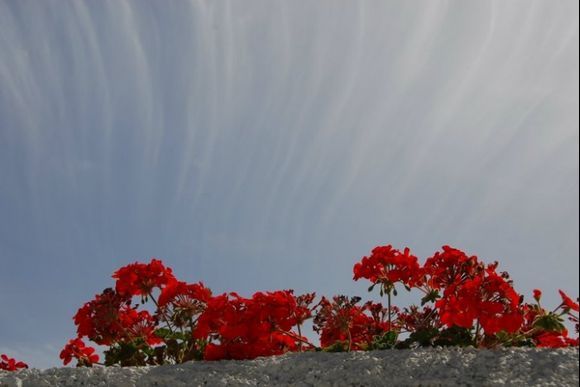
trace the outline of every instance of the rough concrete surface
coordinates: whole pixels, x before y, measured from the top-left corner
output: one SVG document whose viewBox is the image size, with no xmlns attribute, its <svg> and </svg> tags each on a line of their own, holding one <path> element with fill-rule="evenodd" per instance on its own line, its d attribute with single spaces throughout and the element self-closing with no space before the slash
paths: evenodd
<svg viewBox="0 0 580 387">
<path fill-rule="evenodd" d="M 55 368 L 44 370 L 33 369 L 16 372 L 0 372 L 0 386 L 231 386 L 389 386 L 452 386 L 456 385 L 487 386 L 503 385 L 516 386 L 579 386 L 579 349 L 553 349 L 513 348 L 493 350 L 480 350 L 472 348 L 429 348 L 425 349 L 338 353 L 296 353 L 247 361 L 195 362 L 178 365 L 151 367 L 135 367 Z"/>
</svg>

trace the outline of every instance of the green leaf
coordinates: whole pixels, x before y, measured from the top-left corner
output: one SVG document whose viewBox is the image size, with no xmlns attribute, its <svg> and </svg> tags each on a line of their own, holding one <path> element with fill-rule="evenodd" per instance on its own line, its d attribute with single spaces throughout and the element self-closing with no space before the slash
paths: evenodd
<svg viewBox="0 0 580 387">
<path fill-rule="evenodd" d="M 534 345 L 533 341 L 529 338 L 523 335 L 515 333 L 510 333 L 505 331 L 501 331 L 495 334 L 495 340 L 504 347 L 530 347 Z"/>
<path fill-rule="evenodd" d="M 156 330 L 155 331 L 155 335 L 156 335 L 161 338 L 165 341 L 170 339 L 186 341 L 189 337 L 189 335 L 185 333 L 179 332 L 172 332 L 167 328 L 160 328 Z"/>
<path fill-rule="evenodd" d="M 327 347 L 323 348 L 324 353 L 325 352 L 346 352 L 348 349 L 348 342 L 346 341 L 338 341 Z"/>
<path fill-rule="evenodd" d="M 155 335 L 162 339 L 169 338 L 171 334 L 171 331 L 167 328 L 159 328 L 154 331 Z"/>
<path fill-rule="evenodd" d="M 454 326 L 443 330 L 439 336 L 435 339 L 434 344 L 436 346 L 458 346 L 462 347 L 474 345 L 474 339 L 470 330 L 469 329 L 456 326 Z"/>
<path fill-rule="evenodd" d="M 110 347 L 110 349 L 105 351 L 105 365 L 110 366 L 116 364 L 123 366 L 142 366 L 146 365 L 146 357 L 143 351 L 141 351 L 137 344 L 133 342 L 129 343 L 120 343 Z"/>
<path fill-rule="evenodd" d="M 421 306 L 422 306 L 429 302 L 434 302 L 439 298 L 439 294 L 437 290 L 433 290 L 431 291 L 421 299 Z"/>
<path fill-rule="evenodd" d="M 373 341 L 369 347 L 371 349 L 381 350 L 394 348 L 397 343 L 398 333 L 392 330 L 393 331 L 388 331 L 381 335 L 378 335 L 374 337 Z"/>
<path fill-rule="evenodd" d="M 423 347 L 432 346 L 434 338 L 438 335 L 439 331 L 435 328 L 427 328 L 410 334 L 409 339 L 411 342 L 415 342 L 419 344 L 419 345 Z"/>
<path fill-rule="evenodd" d="M 556 332 L 561 332 L 565 330 L 565 326 L 563 325 L 563 321 L 561 317 L 553 313 L 548 313 L 547 315 L 541 316 L 536 319 L 533 324 L 534 328 L 539 328 L 547 331 Z"/>
</svg>

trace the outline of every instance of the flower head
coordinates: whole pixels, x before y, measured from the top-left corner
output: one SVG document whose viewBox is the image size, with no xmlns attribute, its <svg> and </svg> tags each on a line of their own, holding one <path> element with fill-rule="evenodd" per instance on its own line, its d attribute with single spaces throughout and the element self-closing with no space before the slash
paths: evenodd
<svg viewBox="0 0 580 387">
<path fill-rule="evenodd" d="M 119 314 L 119 321 L 124 330 L 122 340 L 130 342 L 137 339 L 141 339 L 150 345 L 155 345 L 161 343 L 162 339 L 155 334 L 157 327 L 157 319 L 150 315 L 149 311 L 138 311 L 135 309 L 128 308 Z"/>
<path fill-rule="evenodd" d="M 431 257 L 426 260 L 423 269 L 423 274 L 426 275 L 426 281 L 430 288 L 437 290 L 452 286 L 475 276 L 477 272 L 482 270 L 482 266 L 480 265 L 476 256 L 469 256 L 460 250 L 446 245 L 442 247 L 443 252 L 437 252 Z"/>
<path fill-rule="evenodd" d="M 323 297 L 319 304 L 320 308 L 314 319 L 314 330 L 320 334 L 320 340 L 322 347 L 327 347 L 337 345 L 341 346 L 343 350 L 359 350 L 367 348 L 372 342 L 375 337 L 391 330 L 391 326 L 385 320 L 387 313 L 386 309 L 379 303 L 374 303 L 370 302 L 363 305 L 357 305 L 360 300 L 359 297 L 334 296 L 332 300 Z"/>
<path fill-rule="evenodd" d="M 537 343 L 537 347 L 542 348 L 561 348 L 573 346 L 578 346 L 578 339 L 575 339 L 568 337 L 568 331 L 565 329 L 561 332 L 545 331 L 538 335 L 535 339 Z"/>
<path fill-rule="evenodd" d="M 195 301 L 206 303 L 211 298 L 212 294 L 211 290 L 205 286 L 202 282 L 190 284 L 181 281 L 173 280 L 168 282 L 166 287 L 162 291 L 159 297 L 158 303 L 161 308 L 169 304 L 173 304 L 178 307 L 187 308 L 189 304 Z"/>
<path fill-rule="evenodd" d="M 259 356 L 279 355 L 289 351 L 296 351 L 299 347 L 298 342 L 307 340 L 292 330 L 293 326 L 298 324 L 308 317 L 310 312 L 307 306 L 312 300 L 313 296 L 307 295 L 303 297 L 298 301 L 291 290 L 284 290 L 271 292 L 257 292 L 250 298 L 245 298 L 235 293 L 224 294 L 210 298 L 207 302 L 206 307 L 199 317 L 193 335 L 197 339 L 208 340 L 203 357 L 206 360 L 233 359 L 252 359 Z"/>
<path fill-rule="evenodd" d="M 542 291 L 538 289 L 533 289 L 533 297 L 538 303 L 540 300 L 542 295 Z"/>
<path fill-rule="evenodd" d="M 150 263 L 146 264 L 137 262 L 132 264 L 127 265 L 117 270 L 112 276 L 116 281 L 115 289 L 120 295 L 135 296 L 148 296 L 154 288 L 163 288 L 168 282 L 176 280 L 171 269 L 163 265 L 162 261 L 153 258 Z"/>
<path fill-rule="evenodd" d="M 472 328 L 474 320 L 478 319 L 486 334 L 492 335 L 503 330 L 512 333 L 517 331 L 523 323 L 523 312 L 519 306 L 520 297 L 505 278 L 495 272 L 495 265 L 491 265 L 473 278 L 469 278 L 445 288 L 443 297 L 436 302 L 442 322 L 448 326 L 458 326 L 464 328 Z"/>
<path fill-rule="evenodd" d="M 124 328 L 121 323 L 119 315 L 130 308 L 130 299 L 120 295 L 111 288 L 107 288 L 100 294 L 96 295 L 92 301 L 86 303 L 78 310 L 73 319 L 77 327 L 77 331 L 78 337 L 87 337 L 96 343 L 102 345 L 109 345 L 120 340 L 124 334 Z"/>
<path fill-rule="evenodd" d="M 408 286 L 413 286 L 420 281 L 420 269 L 417 257 L 411 254 L 409 249 L 405 248 L 403 252 L 395 249 L 390 245 L 375 247 L 372 251 L 371 255 L 363 257 L 360 262 L 356 263 L 353 268 L 354 278 L 355 281 L 361 278 L 367 279 L 374 283 L 382 283 L 388 285 L 392 285 L 398 281 Z"/>
<path fill-rule="evenodd" d="M 15 359 L 11 358 L 4 354 L 3 354 L 1 355 L 0 356 L 0 370 L 9 371 L 16 371 L 20 369 L 28 368 L 27 364 L 21 361 L 16 361 Z"/>
<path fill-rule="evenodd" d="M 576 302 L 565 293 L 561 290 L 559 290 L 560 295 L 562 299 L 562 302 L 566 308 L 568 308 L 577 312 L 579 311 L 579 306 L 578 302 Z"/>
<path fill-rule="evenodd" d="M 85 346 L 85 343 L 79 338 L 75 338 L 77 339 L 72 339 L 67 343 L 63 349 L 60 354 L 60 358 L 63 360 L 63 364 L 66 365 L 71 362 L 73 358 L 77 360 L 78 363 L 77 366 L 84 366 L 91 367 L 95 363 L 99 361 L 99 356 L 95 352 L 94 348 Z"/>
</svg>

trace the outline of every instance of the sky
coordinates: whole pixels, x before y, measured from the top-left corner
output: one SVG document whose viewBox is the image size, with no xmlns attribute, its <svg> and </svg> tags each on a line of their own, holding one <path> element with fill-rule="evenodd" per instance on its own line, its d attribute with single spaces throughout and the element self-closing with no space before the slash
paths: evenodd
<svg viewBox="0 0 580 387">
<path fill-rule="evenodd" d="M 366 283 L 352 282 L 352 266 L 376 245 L 408 246 L 421 262 L 447 243 L 487 262 L 500 261 L 500 269 L 509 271 L 518 291 L 530 299 L 532 288 L 543 289 L 545 306 L 558 306 L 558 288 L 576 297 L 579 292 L 579 88 L 579 26 L 577 1 L 317 1 L 64 1 L 0 0 L 0 351 L 40 368 L 60 365 L 59 351 L 76 332 L 72 317 L 82 304 L 113 283 L 111 272 L 128 263 L 159 257 L 185 282 L 202 281 L 216 293 L 235 291 L 247 296 L 258 290 L 293 289 L 298 293 L 316 291 L 318 295 L 349 294 L 370 298 Z M 397 302 L 401 307 L 419 299 L 402 293 Z"/>
</svg>

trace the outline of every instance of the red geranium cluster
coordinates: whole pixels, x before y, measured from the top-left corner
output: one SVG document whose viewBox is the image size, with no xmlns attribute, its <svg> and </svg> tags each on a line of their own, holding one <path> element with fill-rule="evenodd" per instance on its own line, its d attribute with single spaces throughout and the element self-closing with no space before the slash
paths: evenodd
<svg viewBox="0 0 580 387">
<path fill-rule="evenodd" d="M 547 311 L 540 305 L 542 292 L 535 288 L 534 293 L 535 304 L 524 304 L 522 307 L 524 311 L 524 321 L 521 330 L 531 337 L 537 347 L 557 348 L 561 347 L 578 346 L 579 341 L 577 336 L 575 339 L 568 336 L 568 331 L 562 323 L 562 316 L 567 315 L 570 322 L 574 324 L 576 332 L 578 334 L 579 326 L 578 315 L 572 314 L 573 311 L 578 313 L 579 309 L 579 304 L 573 300 L 561 290 L 558 290 L 562 300 L 560 305 L 553 311 Z"/>
<path fill-rule="evenodd" d="M 320 334 L 321 347 L 331 351 L 343 351 L 372 349 L 374 341 L 385 333 L 390 331 L 390 323 L 386 321 L 387 311 L 380 303 L 374 303 L 370 301 L 362 305 L 357 305 L 361 299 L 357 297 L 335 296 L 331 301 L 324 297 L 320 302 L 314 321 L 314 330 Z"/>
<path fill-rule="evenodd" d="M 86 337 L 100 345 L 110 345 L 121 342 L 130 342 L 139 338 L 151 344 L 159 343 L 159 339 L 153 334 L 156 323 L 156 319 L 147 311 L 137 311 L 138 305 L 131 306 L 131 297 L 122 295 L 107 287 L 101 294 L 96 295 L 94 300 L 90 301 L 80 308 L 74 317 L 77 328 L 78 337 Z"/>
<path fill-rule="evenodd" d="M 0 354 L 0 370 L 9 371 L 16 371 L 20 369 L 24 369 L 29 367 L 27 364 L 21 361 L 18 361 L 12 358 L 11 358 L 4 354 Z"/>
<path fill-rule="evenodd" d="M 189 283 L 178 280 L 162 261 L 153 258 L 149 263 L 133 263 L 114 271 L 115 286 L 106 289 L 79 308 L 73 319 L 77 328 L 77 336 L 66 344 L 59 356 L 66 365 L 76 358 L 78 366 L 92 366 L 96 364 L 129 366 L 175 364 L 191 360 L 248 359 L 297 351 L 344 351 L 448 345 L 485 347 L 510 346 L 561 347 L 578 346 L 578 338 L 570 338 L 564 324 L 565 317 L 573 324 L 578 335 L 578 303 L 560 290 L 562 302 L 553 310 L 546 310 L 541 304 L 542 292 L 536 288 L 533 292 L 534 303 L 529 303 L 515 290 L 508 274 L 497 271 L 498 263 L 485 264 L 457 249 L 445 245 L 422 265 L 407 247 L 402 252 L 389 245 L 377 247 L 353 266 L 354 280 L 365 278 L 371 282 L 370 291 L 379 286 L 380 296 L 387 295 L 387 305 L 370 301 L 361 304 L 361 298 L 340 295 L 329 298 L 323 297 L 316 304 L 314 292 L 295 297 L 292 290 L 258 292 L 247 299 L 234 292 L 215 295 L 202 283 Z M 401 309 L 391 303 L 400 285 L 409 291 L 416 289 L 423 293 L 420 305 L 411 305 Z M 320 335 L 320 347 L 313 344 L 302 334 L 303 324 L 312 317 L 313 329 Z M 28 366 L 5 355 L 0 355 L 0 370 L 14 371 Z M 100 363 L 95 348 L 85 345 L 84 338 L 104 347 L 105 362 Z"/>
<path fill-rule="evenodd" d="M 195 338 L 205 343 L 204 354 L 203 358 L 207 360 L 232 359 L 251 359 L 260 356 L 278 355 L 290 351 L 297 351 L 303 343 L 312 348 L 313 346 L 306 338 L 301 335 L 299 327 L 312 314 L 309 305 L 314 298 L 313 294 L 296 298 L 291 290 L 261 293 L 256 293 L 250 298 L 244 298 L 235 293 L 225 294 L 213 298 L 208 302 L 206 311 L 201 315 L 193 332 Z M 294 331 L 295 326 L 298 330 Z"/>
<path fill-rule="evenodd" d="M 160 260 L 152 259 L 150 263 L 132 263 L 114 272 L 115 286 L 106 289 L 81 307 L 74 317 L 78 336 L 68 342 L 60 356 L 65 365 L 75 358 L 78 366 L 91 366 L 95 364 L 131 366 L 140 365 L 175 364 L 195 360 L 246 359 L 307 350 L 342 351 L 445 345 L 471 345 L 479 347 L 514 346 L 561 347 L 578 345 L 578 339 L 570 338 L 563 323 L 566 316 L 578 328 L 578 303 L 561 291 L 562 302 L 555 310 L 549 311 L 540 306 L 541 292 L 534 290 L 534 303 L 524 303 L 522 296 L 516 292 L 507 273 L 497 271 L 498 263 L 485 264 L 457 249 L 447 246 L 421 264 L 408 248 L 400 251 L 389 245 L 376 247 L 371 254 L 354 265 L 354 279 L 367 278 L 371 283 L 369 291 L 378 286 L 382 295 L 387 295 L 387 306 L 374 302 L 361 303 L 361 297 L 335 296 L 331 298 L 322 297 L 316 304 L 314 292 L 296 297 L 292 290 L 258 292 L 248 298 L 233 292 L 215 295 L 202 283 L 189 283 L 178 280 Z M 424 294 L 420 306 L 414 305 L 400 309 L 391 302 L 400 286 L 408 290 L 417 289 Z M 302 334 L 304 323 L 312 317 L 313 329 L 320 335 L 320 347 L 313 344 Z M 94 348 L 85 345 L 83 338 L 106 347 L 104 363 L 100 363 Z"/>
<path fill-rule="evenodd" d="M 78 337 L 70 341 L 60 354 L 65 365 L 76 358 L 79 366 L 90 366 L 100 363 L 94 349 L 85 345 L 82 339 L 86 337 L 98 345 L 109 346 L 105 353 L 105 365 L 119 364 L 126 366 L 180 363 L 190 360 L 250 359 L 255 357 L 275 355 L 315 347 L 301 333 L 301 324 L 312 315 L 310 305 L 314 299 L 314 293 L 296 297 L 291 290 L 255 294 L 250 298 L 244 298 L 235 293 L 214 296 L 209 288 L 202 283 L 188 283 L 178 280 L 160 260 L 152 259 L 150 263 L 133 263 L 119 269 L 112 275 L 116 282 L 114 288 L 108 288 L 83 305 L 74 316 Z M 153 304 L 149 310 L 143 309 L 149 301 Z"/>
<path fill-rule="evenodd" d="M 79 366 L 92 366 L 92 364 L 97 363 L 99 359 L 98 355 L 95 353 L 95 349 L 91 347 L 86 347 L 85 343 L 81 339 L 77 338 L 70 340 L 61 352 L 60 357 L 63 361 L 64 365 L 66 365 L 71 362 L 73 358 L 77 359 Z"/>
<path fill-rule="evenodd" d="M 406 248 L 401 252 L 391 247 L 391 245 L 375 247 L 369 257 L 363 257 L 361 262 L 355 264 L 354 269 L 354 281 L 363 278 L 369 279 L 374 284 L 381 284 L 388 288 L 393 286 L 399 282 L 407 285 L 412 286 L 420 280 L 420 269 L 417 257 L 410 254 L 410 249 Z"/>
<path fill-rule="evenodd" d="M 160 289 L 169 283 L 176 280 L 170 268 L 165 267 L 161 261 L 153 258 L 149 264 L 139 263 L 137 262 L 123 267 L 116 271 L 112 277 L 116 280 L 115 289 L 117 293 L 125 297 L 138 296 L 146 297 L 150 296 L 152 291 L 156 288 Z"/>
<path fill-rule="evenodd" d="M 540 290 L 534 291 L 537 305 L 524 304 L 522 296 L 516 292 L 507 272 L 497 273 L 498 262 L 486 265 L 475 256 L 470 256 L 459 250 L 446 245 L 427 260 L 422 267 L 406 248 L 402 253 L 388 245 L 375 248 L 370 257 L 364 257 L 354 267 L 354 279 L 365 278 L 372 282 L 371 290 L 376 285 L 381 285 L 381 293 L 387 293 L 390 306 L 391 292 L 396 293 L 395 284 L 400 283 L 408 290 L 414 288 L 423 292 L 422 309 L 413 305 L 397 315 L 392 327 L 395 333 L 405 332 L 410 334 L 410 338 L 399 344 L 403 346 L 414 342 L 423 345 L 441 344 L 486 346 L 513 345 L 557 346 L 570 345 L 577 345 L 577 339 L 569 339 L 562 323 L 562 315 L 568 315 L 569 320 L 578 324 L 578 317 L 570 312 L 578 310 L 578 304 L 560 291 L 564 302 L 555 310 L 550 313 L 539 306 Z"/>
<path fill-rule="evenodd" d="M 449 327 L 455 326 L 470 329 L 476 321 L 480 324 L 486 334 L 492 335 L 502 331 L 512 333 L 518 330 L 523 320 L 523 314 L 519 306 L 520 302 L 520 296 L 514 289 L 507 273 L 497 274 L 496 269 L 498 264 L 485 265 L 479 262 L 475 256 L 467 257 L 463 252 L 444 245 L 442 253 L 437 253 L 426 261 L 423 272 L 426 291 L 435 294 L 439 292 L 443 292 L 442 296 L 435 303 L 441 317 L 441 321 Z"/>
</svg>

